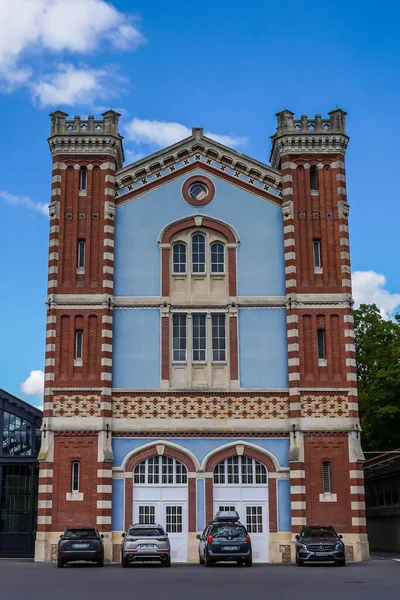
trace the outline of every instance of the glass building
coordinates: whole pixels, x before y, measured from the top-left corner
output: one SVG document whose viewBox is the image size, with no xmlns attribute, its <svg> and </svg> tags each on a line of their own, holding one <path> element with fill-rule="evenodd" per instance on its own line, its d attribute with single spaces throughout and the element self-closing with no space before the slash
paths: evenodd
<svg viewBox="0 0 400 600">
<path fill-rule="evenodd" d="M 1 389 L 0 390 L 0 557 L 33 557 L 36 531 L 37 513 L 38 457 L 40 446 L 40 430 L 43 412 Z"/>
</svg>

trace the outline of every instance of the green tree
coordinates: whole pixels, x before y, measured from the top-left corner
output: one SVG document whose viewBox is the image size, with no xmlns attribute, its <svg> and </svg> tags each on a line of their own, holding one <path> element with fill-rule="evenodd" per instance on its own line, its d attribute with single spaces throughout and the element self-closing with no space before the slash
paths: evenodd
<svg viewBox="0 0 400 600">
<path fill-rule="evenodd" d="M 363 448 L 367 450 L 382 451 L 400 448 L 400 315 L 396 315 L 394 320 L 385 320 L 375 304 L 370 305 L 362 304 L 359 309 L 354 310 L 355 340 L 357 359 L 358 387 L 361 424 L 363 431 Z"/>
</svg>

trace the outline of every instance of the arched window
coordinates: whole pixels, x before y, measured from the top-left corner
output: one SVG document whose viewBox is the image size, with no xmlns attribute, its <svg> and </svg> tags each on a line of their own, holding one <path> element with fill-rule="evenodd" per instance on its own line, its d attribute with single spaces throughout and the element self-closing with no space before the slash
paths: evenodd
<svg viewBox="0 0 400 600">
<path fill-rule="evenodd" d="M 80 191 L 86 191 L 87 189 L 87 171 L 86 167 L 82 167 L 80 170 Z"/>
<path fill-rule="evenodd" d="M 182 242 L 178 242 L 173 245 L 173 273 L 186 273 L 186 261 L 187 263 L 186 254 L 186 244 Z"/>
<path fill-rule="evenodd" d="M 164 484 L 187 484 L 187 470 L 184 464 L 178 460 L 167 456 L 159 456 L 159 455 L 147 459 L 137 464 L 134 470 L 134 484 L 153 484 L 157 485 Z"/>
<path fill-rule="evenodd" d="M 224 250 L 224 244 L 217 242 L 211 244 L 211 273 L 224 273 L 225 269 Z"/>
<path fill-rule="evenodd" d="M 250 457 L 242 456 L 233 456 L 218 463 L 214 469 L 214 484 L 267 484 L 267 469 L 262 463 Z"/>
<path fill-rule="evenodd" d="M 204 234 L 200 233 L 195 233 L 192 237 L 192 272 L 201 274 L 206 272 L 206 238 Z"/>
<path fill-rule="evenodd" d="M 312 191 L 316 191 L 319 189 L 318 186 L 318 178 L 317 169 L 316 165 L 312 165 L 310 168 L 310 188 Z"/>
</svg>

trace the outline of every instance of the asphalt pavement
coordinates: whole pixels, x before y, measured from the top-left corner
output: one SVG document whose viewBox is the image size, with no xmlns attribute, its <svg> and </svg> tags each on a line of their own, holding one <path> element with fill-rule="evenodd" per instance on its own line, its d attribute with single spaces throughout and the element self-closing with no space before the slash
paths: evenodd
<svg viewBox="0 0 400 600">
<path fill-rule="evenodd" d="M 293 565 L 255 565 L 251 568 L 235 565 L 221 564 L 208 568 L 198 565 L 174 565 L 170 568 L 163 568 L 156 565 L 138 565 L 124 570 L 118 565 L 107 565 L 102 569 L 95 566 L 81 564 L 69 565 L 63 569 L 57 569 L 56 565 L 21 561 L 0 560 L 0 600 L 124 600 L 134 598 L 150 600 L 256 600 L 270 598 L 282 600 L 292 597 L 296 600 L 339 600 L 392 600 L 399 597 L 400 562 L 383 556 L 364 563 L 350 564 L 343 568 L 326 565 L 307 566 L 300 568 Z"/>
</svg>

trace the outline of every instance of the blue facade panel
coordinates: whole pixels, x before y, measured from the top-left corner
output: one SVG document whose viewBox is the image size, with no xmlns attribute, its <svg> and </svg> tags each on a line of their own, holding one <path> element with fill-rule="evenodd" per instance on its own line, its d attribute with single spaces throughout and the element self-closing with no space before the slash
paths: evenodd
<svg viewBox="0 0 400 600">
<path fill-rule="evenodd" d="M 223 220 L 235 228 L 239 235 L 241 242 L 238 249 L 238 295 L 285 295 L 284 257 L 282 215 L 280 207 L 253 194 L 198 169 L 123 204 L 117 208 L 115 222 L 115 241 L 114 294 L 125 296 L 160 296 L 160 251 L 156 241 L 160 232 L 168 223 L 193 214 L 203 214 Z M 193 207 L 184 200 L 181 193 L 181 187 L 186 178 L 196 174 L 206 175 L 214 182 L 216 189 L 215 197 L 211 203 L 203 207 Z"/>
<path fill-rule="evenodd" d="M 278 525 L 279 531 L 290 532 L 291 530 L 291 513 L 290 490 L 290 480 L 278 480 Z"/>
<path fill-rule="evenodd" d="M 123 514 L 124 516 L 124 485 L 125 481 L 122 479 L 114 479 L 112 482 L 112 531 L 123 531 L 124 529 Z"/>
<path fill-rule="evenodd" d="M 258 389 L 279 388 L 288 388 L 287 331 L 286 324 L 286 310 L 271 308 L 256 308 L 252 309 L 239 309 L 239 363 L 241 388 L 254 388 Z"/>
<path fill-rule="evenodd" d="M 113 388 L 134 388 L 138 389 L 159 388 L 160 384 L 160 309 L 115 309 L 114 313 L 113 334 Z"/>
</svg>

